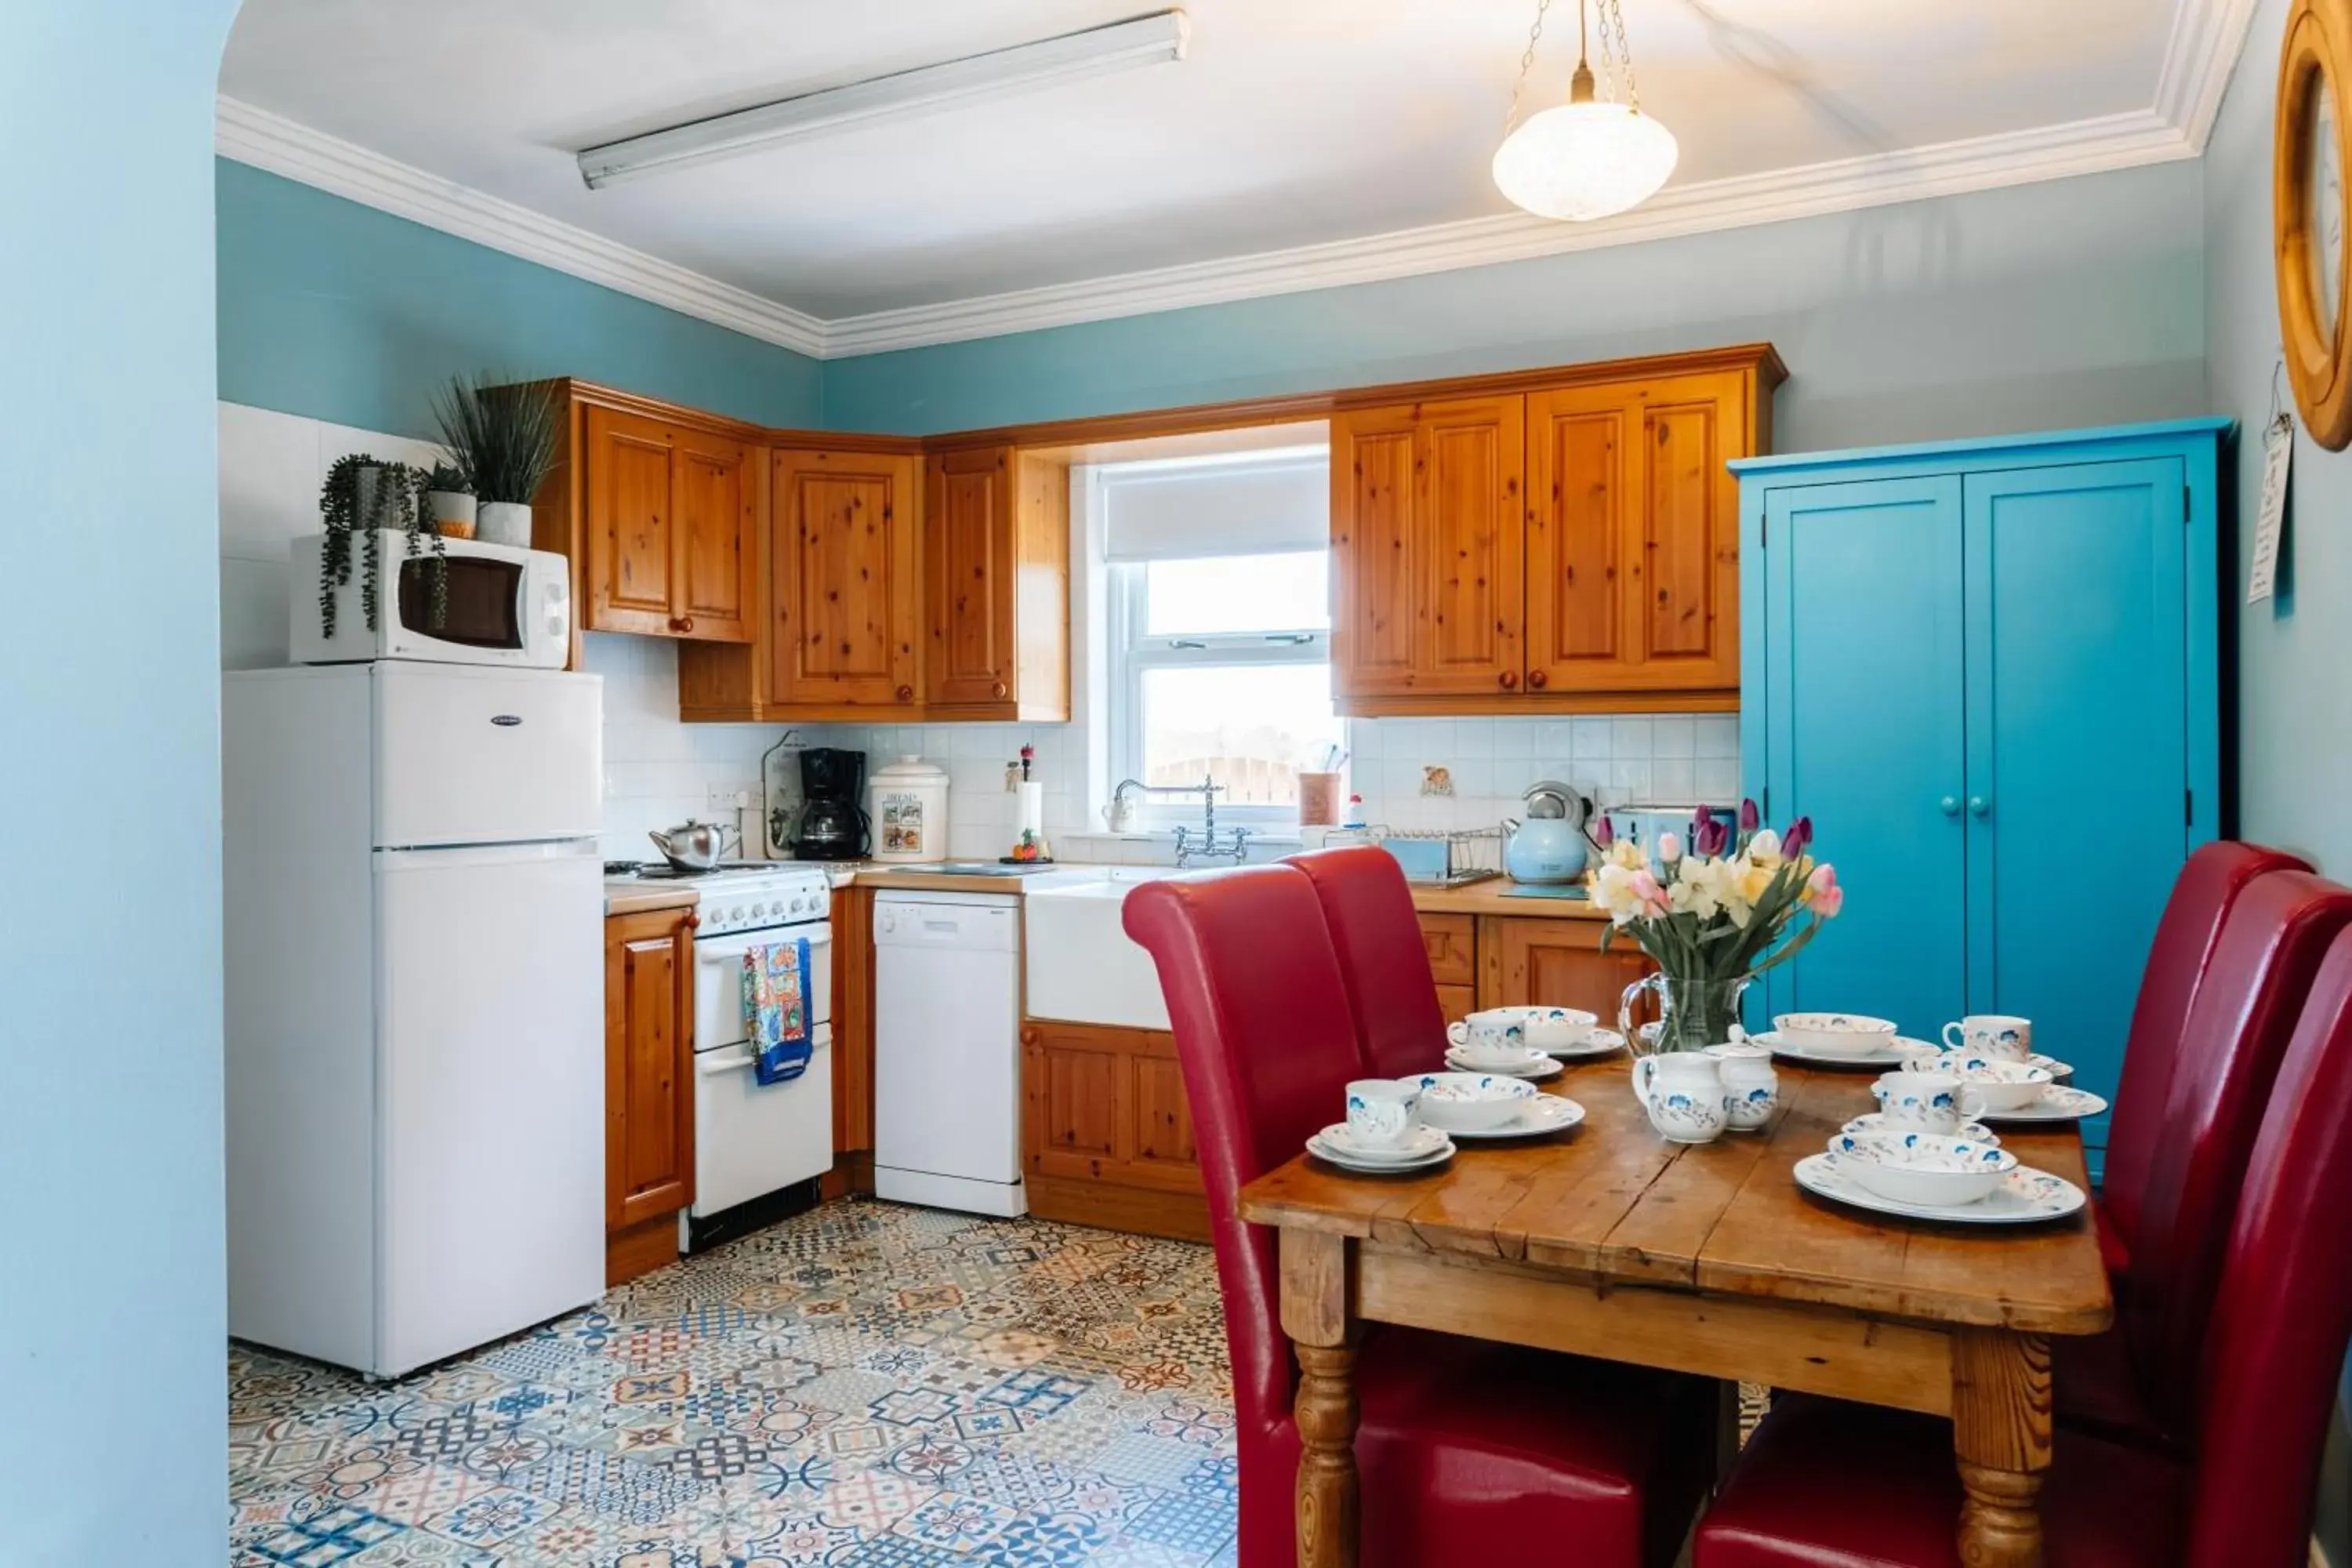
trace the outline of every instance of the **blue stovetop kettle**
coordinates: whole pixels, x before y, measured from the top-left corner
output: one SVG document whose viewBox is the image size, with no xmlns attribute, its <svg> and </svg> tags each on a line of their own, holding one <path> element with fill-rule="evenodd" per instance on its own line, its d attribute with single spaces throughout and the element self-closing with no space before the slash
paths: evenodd
<svg viewBox="0 0 2352 1568">
<path fill-rule="evenodd" d="M 1574 881 L 1585 874 L 1591 846 L 1584 830 L 1591 805 L 1570 785 L 1544 780 L 1528 786 L 1522 797 L 1528 808 L 1526 820 L 1505 825 L 1509 829 L 1504 854 L 1505 869 L 1514 880 L 1549 885 Z"/>
</svg>

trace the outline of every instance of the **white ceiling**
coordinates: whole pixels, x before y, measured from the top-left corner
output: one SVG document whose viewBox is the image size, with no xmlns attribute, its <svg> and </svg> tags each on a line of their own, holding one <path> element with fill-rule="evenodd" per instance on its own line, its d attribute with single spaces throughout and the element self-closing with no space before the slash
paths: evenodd
<svg viewBox="0 0 2352 1568">
<path fill-rule="evenodd" d="M 1557 230 L 1512 218 L 1487 174 L 1534 0 L 1184 0 L 1192 29 L 1189 60 L 897 122 L 592 192 L 578 179 L 574 150 L 684 120 L 1138 15 L 1161 0 L 246 0 L 221 71 L 223 99 L 258 110 L 278 141 L 312 131 L 739 290 L 818 321 L 924 311 L 1006 294 L 1385 236 L 1512 232 L 1539 249 Z M 2248 0 L 1622 0 L 1646 106 L 1680 138 L 1682 163 L 1660 210 L 1822 165 L 1860 159 L 1876 179 L 1915 150 L 1958 142 L 2011 150 L 2051 126 L 2129 142 L 2160 120 L 2165 79 L 2219 29 L 2234 58 Z M 1557 0 L 1529 93 L 1538 102 L 1560 97 L 1574 58 L 1574 0 Z M 2122 163 L 2165 154 L 2155 140 Z M 1102 300 L 1073 315 L 1119 313 Z"/>
</svg>

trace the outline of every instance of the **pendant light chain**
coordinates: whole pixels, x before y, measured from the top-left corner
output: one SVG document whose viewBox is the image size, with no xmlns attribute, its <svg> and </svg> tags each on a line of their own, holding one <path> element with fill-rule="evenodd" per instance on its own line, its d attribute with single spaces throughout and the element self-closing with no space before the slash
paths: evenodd
<svg viewBox="0 0 2352 1568">
<path fill-rule="evenodd" d="M 1503 126 L 1504 134 L 1507 138 L 1517 121 L 1518 109 L 1534 59 L 1545 20 L 1551 0 L 1538 0 L 1538 9 L 1519 66 L 1519 69 Z M 1582 0 L 1579 0 L 1580 26 Z"/>
<path fill-rule="evenodd" d="M 1613 96 L 1637 113 L 1640 108 L 1638 90 L 1634 81 L 1633 60 L 1627 40 L 1619 0 L 1595 0 L 1601 11 L 1601 45 L 1604 71 L 1611 79 Z M 1616 91 L 1619 69 L 1622 66 L 1622 91 Z M 1611 35 L 1614 31 L 1614 58 L 1612 61 Z"/>
</svg>

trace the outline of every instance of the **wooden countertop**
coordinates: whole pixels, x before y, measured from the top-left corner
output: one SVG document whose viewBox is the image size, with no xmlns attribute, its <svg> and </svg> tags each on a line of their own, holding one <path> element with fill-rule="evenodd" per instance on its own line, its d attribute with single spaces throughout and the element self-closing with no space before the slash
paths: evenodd
<svg viewBox="0 0 2352 1568">
<path fill-rule="evenodd" d="M 636 883 L 624 879 L 606 883 L 604 897 L 604 913 L 607 918 L 669 909 L 692 907 L 698 903 L 699 894 L 696 887 L 672 882 Z"/>
<path fill-rule="evenodd" d="M 1586 899 L 1513 896 L 1509 890 L 1520 885 L 1506 878 L 1496 878 L 1450 889 L 1415 886 L 1412 890 L 1413 906 L 1422 913 L 1602 921 L 1608 918 Z"/>
</svg>

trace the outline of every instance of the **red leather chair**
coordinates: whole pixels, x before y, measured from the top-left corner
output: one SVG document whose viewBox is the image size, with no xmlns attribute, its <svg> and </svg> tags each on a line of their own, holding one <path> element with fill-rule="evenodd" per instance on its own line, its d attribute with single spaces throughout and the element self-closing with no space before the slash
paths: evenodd
<svg viewBox="0 0 2352 1568">
<path fill-rule="evenodd" d="M 2053 1375 L 2061 1420 L 2107 1437 L 2159 1448 L 2177 1448 L 2186 1440 L 2190 1416 L 2189 1395 L 2210 1315 L 2212 1284 L 2245 1164 L 2297 1013 L 2331 942 L 2352 922 L 2352 890 L 2305 871 L 2282 870 L 2248 882 L 2232 904 L 2195 996 L 2168 1083 L 2159 1141 L 2140 1197 L 2127 1289 L 2119 1293 L 2116 1326 L 2103 1335 L 2055 1342 Z"/>
<path fill-rule="evenodd" d="M 1695 1379 L 1375 1325 L 1356 1357 L 1363 1563 L 1371 1568 L 1528 1561 L 1569 1542 L 1582 1564 L 1670 1563 L 1711 1477 L 1713 1386 Z M 1129 895 L 1122 918 L 1127 933 L 1154 955 L 1171 1016 L 1203 1171 L 1234 1382 L 1240 1465 L 1241 1568 L 1281 1568 L 1295 1562 L 1294 1486 L 1301 1444 L 1292 1415 L 1294 1362 L 1279 1323 L 1276 1236 L 1236 1217 L 1236 1194 L 1251 1179 L 1297 1155 L 1307 1136 L 1340 1116 L 1345 1081 L 1363 1072 L 1339 963 L 1312 882 L 1297 868 L 1277 864 L 1148 883 Z"/>
<path fill-rule="evenodd" d="M 1312 883 L 1338 954 L 1355 1021 L 1361 1059 L 1370 1076 L 1398 1077 L 1440 1069 L 1445 1047 L 1445 1024 L 1410 889 L 1396 858 L 1376 846 L 1358 846 L 1301 854 L 1286 861 L 1306 874 Z"/>
<path fill-rule="evenodd" d="M 2137 1233 L 2151 1169 L 2162 1137 L 2162 1118 L 2176 1059 L 2181 1049 L 2193 1000 L 2216 952 L 2225 919 L 2244 888 L 2257 877 L 2277 870 L 2310 870 L 2306 863 L 2280 850 L 2224 839 L 2204 845 L 2190 855 L 2179 873 L 2156 931 L 2133 1016 L 2108 1136 L 2096 1216 L 2110 1273 L 2121 1283 L 2128 1269 L 2130 1238 Z"/>
<path fill-rule="evenodd" d="M 2352 1328 L 2352 1259 L 2342 1242 L 2352 1231 L 2352 933 L 2336 937 L 2309 992 L 2254 1142 L 2220 1264 L 2220 1286 L 2194 1383 L 2194 1460 L 2173 1458 L 2061 1428 L 2040 1501 L 2048 1568 L 2304 1568 L 2324 1436 Z M 1948 1422 L 1806 1397 L 1784 1397 L 1763 1422 L 1697 1533 L 1694 1568 L 1944 1568 L 1955 1563 L 1959 1494 Z"/>
</svg>

